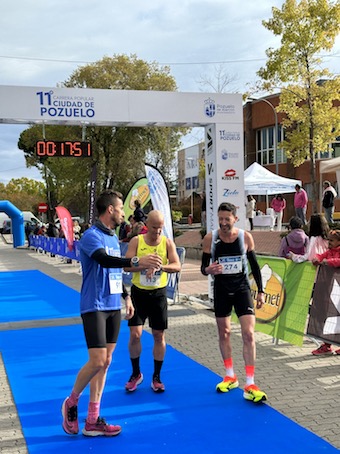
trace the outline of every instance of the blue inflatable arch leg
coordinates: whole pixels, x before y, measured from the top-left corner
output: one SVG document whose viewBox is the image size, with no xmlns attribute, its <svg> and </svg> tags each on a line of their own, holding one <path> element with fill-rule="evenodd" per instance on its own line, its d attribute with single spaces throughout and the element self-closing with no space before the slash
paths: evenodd
<svg viewBox="0 0 340 454">
<path fill-rule="evenodd" d="M 25 244 L 25 238 L 24 223 L 23 216 L 22 212 L 9 201 L 0 201 L 0 212 L 4 212 L 11 218 L 12 222 L 13 246 L 14 248 L 26 245 Z"/>
</svg>

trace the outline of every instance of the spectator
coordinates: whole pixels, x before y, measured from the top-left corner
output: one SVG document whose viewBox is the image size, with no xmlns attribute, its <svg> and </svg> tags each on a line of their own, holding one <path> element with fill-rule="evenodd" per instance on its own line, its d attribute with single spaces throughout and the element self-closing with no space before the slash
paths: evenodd
<svg viewBox="0 0 340 454">
<path fill-rule="evenodd" d="M 294 204 L 296 216 L 300 218 L 304 226 L 306 223 L 306 214 L 308 201 L 308 197 L 306 191 L 298 184 L 296 184 L 295 189 L 296 191 L 294 197 Z"/>
<path fill-rule="evenodd" d="M 272 199 L 271 204 L 271 208 L 273 209 L 277 224 L 277 231 L 281 231 L 282 229 L 282 222 L 284 209 L 286 208 L 286 201 L 283 197 L 282 194 L 278 194 Z"/>
<path fill-rule="evenodd" d="M 137 222 L 133 216 L 131 220 L 131 230 L 127 235 L 127 241 L 128 241 L 132 240 L 130 239 L 140 234 L 143 234 L 147 232 L 147 228 L 144 222 L 141 221 Z"/>
<path fill-rule="evenodd" d="M 293 253 L 301 255 L 305 254 L 310 240 L 302 228 L 302 221 L 299 217 L 295 216 L 290 219 L 289 223 L 290 233 L 282 239 L 279 251 L 279 257 L 289 258 L 290 257 L 289 253 L 293 252 Z"/>
<path fill-rule="evenodd" d="M 124 220 L 121 224 L 119 228 L 119 235 L 118 233 L 119 240 L 124 242 L 127 238 L 128 233 L 130 233 L 131 229 L 131 220 L 133 217 L 131 214 L 128 219 L 128 222 L 125 221 L 125 217 L 124 216 Z"/>
<path fill-rule="evenodd" d="M 73 228 L 74 238 L 75 240 L 79 240 L 81 235 L 81 227 L 78 221 L 79 220 L 73 220 Z"/>
<path fill-rule="evenodd" d="M 324 190 L 323 192 L 322 205 L 324 209 L 325 216 L 329 224 L 333 223 L 334 205 L 334 200 L 337 196 L 337 194 L 334 188 L 329 181 L 325 181 L 323 184 Z"/>
<path fill-rule="evenodd" d="M 134 202 L 135 209 L 134 212 L 134 218 L 136 221 L 137 222 L 142 222 L 144 223 L 146 219 L 146 216 L 142 208 L 139 200 L 137 198 Z"/>
<path fill-rule="evenodd" d="M 323 214 L 313 214 L 310 219 L 308 237 L 309 235 L 309 241 L 308 246 L 306 251 L 303 255 L 290 252 L 289 257 L 296 263 L 301 263 L 305 261 L 311 261 L 317 254 L 321 254 L 325 252 L 328 248 L 328 241 L 329 227 L 327 222 Z"/>
<path fill-rule="evenodd" d="M 340 230 L 330 230 L 328 240 L 329 247 L 324 253 L 316 255 L 312 262 L 314 265 L 327 266 L 339 268 L 340 266 Z M 340 355 L 340 348 L 333 352 L 331 344 L 325 342 L 318 348 L 311 353 L 316 356 L 321 355 L 335 354 Z"/>
<path fill-rule="evenodd" d="M 251 194 L 247 196 L 246 211 L 246 217 L 249 221 L 250 225 L 250 230 L 253 230 L 253 220 L 255 216 L 256 202 L 256 201 Z"/>
</svg>

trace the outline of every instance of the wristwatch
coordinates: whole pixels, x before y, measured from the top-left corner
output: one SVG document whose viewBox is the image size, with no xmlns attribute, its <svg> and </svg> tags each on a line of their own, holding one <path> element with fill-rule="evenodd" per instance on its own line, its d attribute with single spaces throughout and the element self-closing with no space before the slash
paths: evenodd
<svg viewBox="0 0 340 454">
<path fill-rule="evenodd" d="M 139 265 L 139 257 L 135 256 L 131 258 L 131 265 L 134 267 L 138 267 Z"/>
</svg>

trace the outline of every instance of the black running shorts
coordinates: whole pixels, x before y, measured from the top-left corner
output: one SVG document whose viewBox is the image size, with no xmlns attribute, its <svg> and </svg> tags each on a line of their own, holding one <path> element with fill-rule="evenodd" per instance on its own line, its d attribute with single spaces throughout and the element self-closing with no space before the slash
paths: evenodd
<svg viewBox="0 0 340 454">
<path fill-rule="evenodd" d="M 83 323 L 84 332 L 88 349 L 93 348 L 106 348 L 108 343 L 116 343 L 119 335 L 121 319 L 121 310 L 112 310 L 110 311 L 98 311 L 85 313 L 81 315 Z"/>
<path fill-rule="evenodd" d="M 128 322 L 128 326 L 137 326 L 144 325 L 146 318 L 148 318 L 150 328 L 157 330 L 165 330 L 168 326 L 168 317 L 167 308 L 168 310 L 166 291 L 166 287 L 159 289 L 150 290 L 140 289 L 134 285 L 131 288 L 131 297 L 135 310 L 135 314 Z"/>
</svg>

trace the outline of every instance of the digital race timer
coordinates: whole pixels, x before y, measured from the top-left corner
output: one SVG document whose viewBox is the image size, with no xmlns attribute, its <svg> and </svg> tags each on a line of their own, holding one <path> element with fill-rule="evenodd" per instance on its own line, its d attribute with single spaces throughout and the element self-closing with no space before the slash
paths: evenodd
<svg viewBox="0 0 340 454">
<path fill-rule="evenodd" d="M 92 147 L 90 142 L 72 141 L 67 141 L 63 142 L 57 141 L 42 141 L 44 140 L 36 142 L 36 155 L 39 157 L 92 157 Z"/>
</svg>

